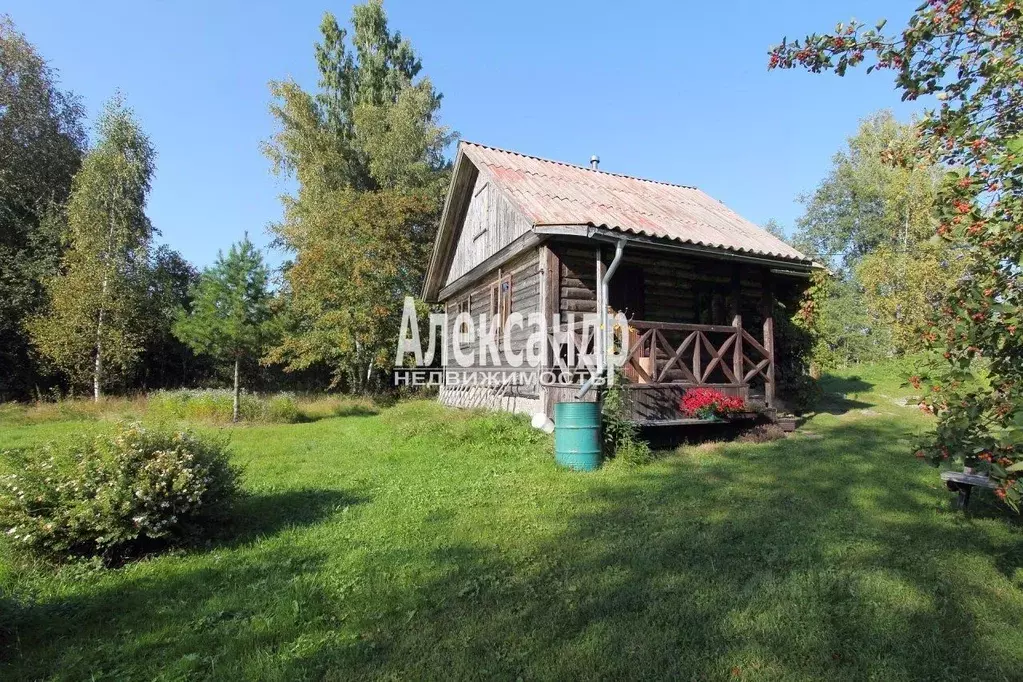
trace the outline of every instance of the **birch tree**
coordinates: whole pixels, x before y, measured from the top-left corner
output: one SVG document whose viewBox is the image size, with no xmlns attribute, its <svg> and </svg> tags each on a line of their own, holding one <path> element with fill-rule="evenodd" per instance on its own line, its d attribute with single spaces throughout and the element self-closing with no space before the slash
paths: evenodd
<svg viewBox="0 0 1023 682">
<path fill-rule="evenodd" d="M 132 367 L 142 349 L 143 333 L 139 321 L 153 228 L 144 211 L 154 171 L 154 149 L 131 112 L 117 96 L 105 106 L 97 124 L 97 143 L 87 154 L 74 180 L 66 209 L 66 247 L 59 273 L 47 282 L 48 310 L 27 324 L 36 347 L 76 384 L 91 380 L 93 399 L 100 400 L 105 387 Z"/>
</svg>

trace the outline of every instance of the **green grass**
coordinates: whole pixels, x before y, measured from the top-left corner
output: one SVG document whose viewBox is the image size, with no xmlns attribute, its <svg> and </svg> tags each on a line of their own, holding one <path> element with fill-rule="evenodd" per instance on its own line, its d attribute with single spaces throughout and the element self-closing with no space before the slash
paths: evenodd
<svg viewBox="0 0 1023 682">
<path fill-rule="evenodd" d="M 825 382 L 826 401 L 795 437 L 771 443 L 691 445 L 646 467 L 610 465 L 591 475 L 559 471 L 553 466 L 550 441 L 511 416 L 470 416 L 418 401 L 299 424 L 230 428 L 234 457 L 245 467 L 248 496 L 238 509 L 234 540 L 109 571 L 71 565 L 55 570 L 0 555 L 0 621 L 6 628 L 0 679 L 258 679 L 671 678 L 769 680 L 870 679 L 1018 679 L 1023 657 L 1023 536 L 1017 523 L 979 495 L 970 516 L 953 512 L 936 473 L 912 458 L 911 439 L 928 425 L 888 368 L 846 372 Z M 104 423 L 17 420 L 0 425 L 0 446 L 24 445 Z"/>
</svg>

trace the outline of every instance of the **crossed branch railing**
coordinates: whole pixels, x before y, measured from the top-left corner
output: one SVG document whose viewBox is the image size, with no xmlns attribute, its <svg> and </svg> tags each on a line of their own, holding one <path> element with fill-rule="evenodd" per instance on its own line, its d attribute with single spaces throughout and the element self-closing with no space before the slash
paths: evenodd
<svg viewBox="0 0 1023 682">
<path fill-rule="evenodd" d="M 760 374 L 766 382 L 772 361 L 771 353 L 758 341 L 740 326 L 686 324 L 682 323 L 668 323 L 634 320 L 629 324 L 637 333 L 631 340 L 625 364 L 627 378 L 632 372 L 640 383 L 654 385 L 679 383 L 698 385 L 707 384 L 715 371 L 719 369 L 729 384 L 744 385 Z M 666 332 L 677 332 L 682 334 L 680 343 L 673 343 L 666 337 Z M 716 346 L 710 335 L 725 337 Z M 672 379 L 672 373 L 682 379 Z"/>
</svg>

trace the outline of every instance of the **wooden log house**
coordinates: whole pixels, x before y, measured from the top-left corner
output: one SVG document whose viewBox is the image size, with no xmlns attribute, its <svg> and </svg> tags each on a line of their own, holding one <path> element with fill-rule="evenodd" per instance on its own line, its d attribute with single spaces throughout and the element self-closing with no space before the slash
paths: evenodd
<svg viewBox="0 0 1023 682">
<path fill-rule="evenodd" d="M 448 353 L 478 346 L 479 339 L 468 339 L 455 322 L 458 312 L 504 320 L 510 312 L 543 316 L 596 313 L 603 308 L 624 313 L 629 318 L 629 353 L 621 374 L 633 419 L 646 425 L 679 423 L 679 399 L 690 386 L 710 386 L 775 409 L 778 353 L 773 325 L 778 301 L 791 308 L 806 287 L 815 264 L 808 257 L 696 188 L 640 179 L 598 170 L 595 158 L 590 168 L 537 158 L 464 141 L 458 147 L 453 174 L 424 288 L 425 300 L 443 305 L 448 314 Z M 541 367 L 517 367 L 517 378 L 498 386 L 441 386 L 440 400 L 448 405 L 551 414 L 555 401 L 599 399 L 596 389 L 579 398 L 579 385 L 544 380 L 566 363 L 558 342 L 545 349 Z M 602 301 L 601 281 L 621 243 L 622 259 L 608 283 L 608 301 Z M 529 329 L 509 329 L 512 345 L 523 347 L 528 343 Z M 571 341 L 579 351 L 593 350 L 592 340 L 573 333 Z M 500 360 L 487 368 L 501 369 Z"/>
</svg>

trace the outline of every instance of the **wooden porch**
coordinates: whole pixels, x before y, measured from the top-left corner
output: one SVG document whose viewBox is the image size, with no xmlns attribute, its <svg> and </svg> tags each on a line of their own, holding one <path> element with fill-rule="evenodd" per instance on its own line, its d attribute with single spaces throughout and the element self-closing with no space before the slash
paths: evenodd
<svg viewBox="0 0 1023 682">
<path fill-rule="evenodd" d="M 727 395 L 741 396 L 755 408 L 762 408 L 770 418 L 775 413 L 775 359 L 772 317 L 765 315 L 762 341 L 742 327 L 740 316 L 736 316 L 734 325 L 717 325 L 631 320 L 627 331 L 616 332 L 630 335 L 627 355 L 618 375 L 624 382 L 625 397 L 632 420 L 643 426 L 699 424 L 702 420 L 684 418 L 678 410 L 683 393 L 694 387 L 714 388 Z M 556 357 L 554 368 L 570 374 L 572 368 L 564 352 L 567 343 L 571 345 L 577 356 L 594 352 L 592 328 L 584 329 L 581 323 L 569 327 L 560 338 L 552 337 L 552 348 L 563 350 Z M 555 401 L 577 399 L 578 384 L 547 386 Z M 597 400 L 597 391 L 592 391 L 585 399 Z"/>
<path fill-rule="evenodd" d="M 778 279 L 769 265 L 696 258 L 687 254 L 638 248 L 626 249 L 620 268 L 611 280 L 608 301 L 600 300 L 600 282 L 611 254 L 599 245 L 594 260 L 589 245 L 564 242 L 547 245 L 542 256 L 545 294 L 543 312 L 546 320 L 557 313 L 568 325 L 550 339 L 551 350 L 544 367 L 570 376 L 576 364 L 571 358 L 596 352 L 590 330 L 574 323 L 573 316 L 591 314 L 601 310 L 620 311 L 629 319 L 629 346 L 622 370 L 632 420 L 643 425 L 669 425 L 685 423 L 678 407 L 683 393 L 693 387 L 706 387 L 743 398 L 772 417 L 775 413 L 777 351 L 773 316 L 777 297 L 789 304 L 799 296 L 802 280 Z M 578 383 L 545 385 L 545 403 L 548 413 L 555 402 L 597 399 L 597 390 L 578 398 Z M 621 344 L 621 329 L 615 332 Z"/>
<path fill-rule="evenodd" d="M 775 383 L 773 320 L 769 315 L 765 317 L 762 342 L 743 328 L 740 317 L 736 316 L 734 325 L 707 325 L 634 320 L 630 322 L 630 343 L 622 373 L 633 419 L 643 425 L 694 423 L 698 420 L 685 420 L 679 413 L 679 403 L 686 390 L 695 387 L 714 388 L 728 395 L 737 395 L 770 411 L 774 409 Z"/>
</svg>

